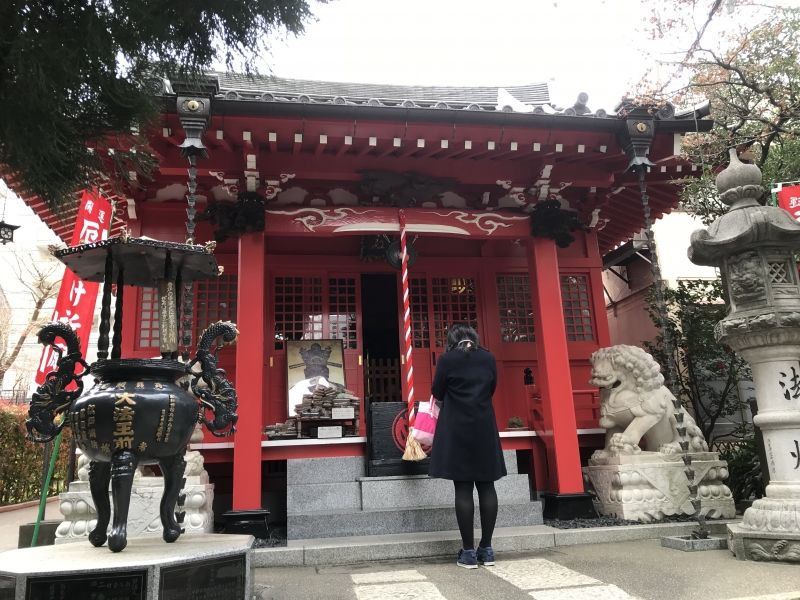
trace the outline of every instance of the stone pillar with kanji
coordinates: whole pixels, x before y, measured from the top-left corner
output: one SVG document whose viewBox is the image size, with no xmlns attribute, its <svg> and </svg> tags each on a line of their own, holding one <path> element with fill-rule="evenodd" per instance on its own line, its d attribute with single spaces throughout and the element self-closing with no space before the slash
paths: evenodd
<svg viewBox="0 0 800 600">
<path fill-rule="evenodd" d="M 752 366 L 758 409 L 754 422 L 763 435 L 770 480 L 765 497 L 755 501 L 745 513 L 741 524 L 728 526 L 730 547 L 738 559 L 800 562 L 800 284 L 795 256 L 800 246 L 800 224 L 787 212 L 777 207 L 763 206 L 757 201 L 763 194 L 761 171 L 754 165 L 741 163 L 732 149 L 730 165 L 717 176 L 716 184 L 721 200 L 731 208 L 707 229 L 694 231 L 688 256 L 695 264 L 719 267 L 727 287 L 729 308 L 727 316 L 716 325 L 716 338 L 742 355 Z"/>
</svg>

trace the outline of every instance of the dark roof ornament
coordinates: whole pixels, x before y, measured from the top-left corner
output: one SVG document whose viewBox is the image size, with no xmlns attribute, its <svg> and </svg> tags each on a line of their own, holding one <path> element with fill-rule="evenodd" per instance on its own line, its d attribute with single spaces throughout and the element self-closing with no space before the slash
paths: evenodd
<svg viewBox="0 0 800 600">
<path fill-rule="evenodd" d="M 202 137 L 207 127 L 210 115 L 210 99 L 200 96 L 186 97 L 180 95 L 177 99 L 177 112 L 182 127 L 186 135 L 185 139 L 179 146 L 182 156 L 186 157 L 195 156 L 201 158 L 208 158 L 207 150 L 202 141 Z"/>
</svg>

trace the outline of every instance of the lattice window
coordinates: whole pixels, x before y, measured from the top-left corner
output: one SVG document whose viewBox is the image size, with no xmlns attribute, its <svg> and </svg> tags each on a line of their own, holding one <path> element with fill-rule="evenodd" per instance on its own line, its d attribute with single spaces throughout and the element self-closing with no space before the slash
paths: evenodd
<svg viewBox="0 0 800 600">
<path fill-rule="evenodd" d="M 432 299 L 434 310 L 434 326 L 435 346 L 441 348 L 446 347 L 447 328 L 453 323 L 467 323 L 477 328 L 477 313 L 474 278 L 438 278 L 431 278 L 432 288 Z"/>
<path fill-rule="evenodd" d="M 785 262 L 768 262 L 769 277 L 772 284 L 792 284 L 793 282 L 790 274 L 790 270 Z"/>
<path fill-rule="evenodd" d="M 593 341 L 594 337 L 588 279 L 587 275 L 561 275 L 561 289 L 567 339 L 571 341 Z"/>
<path fill-rule="evenodd" d="M 343 339 L 343 348 L 348 349 L 357 349 L 358 345 L 357 333 L 356 296 L 356 279 L 351 277 L 341 277 L 328 279 L 329 315 L 329 339 Z"/>
<path fill-rule="evenodd" d="M 225 274 L 214 279 L 197 281 L 195 285 L 195 297 L 196 301 L 194 319 L 194 343 L 196 344 L 201 333 L 211 324 L 218 321 L 237 321 L 237 276 L 230 274 Z"/>
<path fill-rule="evenodd" d="M 139 323 L 137 347 L 141 349 L 150 348 L 160 348 L 160 330 L 158 306 L 158 294 L 156 288 L 140 288 L 139 319 Z"/>
<path fill-rule="evenodd" d="M 529 278 L 526 274 L 498 274 L 496 279 L 501 335 L 502 342 L 518 343 L 535 341 L 534 325 Z"/>
<path fill-rule="evenodd" d="M 285 340 L 318 339 L 323 339 L 323 322 L 322 277 L 275 277 L 273 289 L 275 300 L 275 349 L 283 349 Z"/>
<path fill-rule="evenodd" d="M 426 348 L 430 347 L 429 334 L 428 299 L 427 286 L 427 278 L 411 278 L 409 281 L 412 327 L 412 343 L 414 348 Z"/>
</svg>

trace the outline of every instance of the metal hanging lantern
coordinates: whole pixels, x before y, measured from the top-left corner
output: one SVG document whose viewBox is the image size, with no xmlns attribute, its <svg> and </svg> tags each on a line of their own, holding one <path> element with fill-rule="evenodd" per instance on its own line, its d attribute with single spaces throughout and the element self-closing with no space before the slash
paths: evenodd
<svg viewBox="0 0 800 600">
<path fill-rule="evenodd" d="M 3 189 L 3 208 L 2 217 L 0 217 L 0 242 L 4 245 L 13 241 L 14 231 L 20 227 L 20 226 L 10 224 L 5 222 L 5 217 L 6 201 L 8 193 L 7 188 Z"/>
<path fill-rule="evenodd" d="M 3 220 L 0 220 L 0 242 L 4 245 L 8 243 L 13 242 L 14 231 L 21 226 L 12 225 L 7 223 Z"/>
</svg>

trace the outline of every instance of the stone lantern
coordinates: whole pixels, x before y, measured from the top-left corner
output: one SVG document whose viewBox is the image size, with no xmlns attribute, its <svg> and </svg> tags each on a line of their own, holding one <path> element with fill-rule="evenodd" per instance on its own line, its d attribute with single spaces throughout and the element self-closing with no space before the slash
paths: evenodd
<svg viewBox="0 0 800 600">
<path fill-rule="evenodd" d="M 719 267 L 727 287 L 729 306 L 728 315 L 716 325 L 716 338 L 742 355 L 752 366 L 758 410 L 754 422 L 763 435 L 770 479 L 765 498 L 757 500 L 748 508 L 740 525 L 729 525 L 729 546 L 739 559 L 800 562 L 800 285 L 795 254 L 800 247 L 800 225 L 788 212 L 776 207 L 759 205 L 758 199 L 763 193 L 761 173 L 757 166 L 740 163 L 735 150 L 731 150 L 730 165 L 717 176 L 716 183 L 721 199 L 731 208 L 707 229 L 692 233 L 689 259 L 696 264 Z"/>
</svg>

